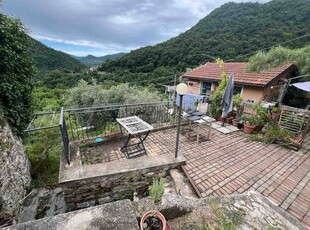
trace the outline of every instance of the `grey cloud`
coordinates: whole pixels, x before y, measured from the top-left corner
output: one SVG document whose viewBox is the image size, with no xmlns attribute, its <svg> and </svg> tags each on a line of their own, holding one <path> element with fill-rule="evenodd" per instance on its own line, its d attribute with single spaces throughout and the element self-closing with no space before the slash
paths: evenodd
<svg viewBox="0 0 310 230">
<path fill-rule="evenodd" d="M 118 47 L 118 49 L 128 50 L 128 47 L 132 48 L 155 44 L 166 40 L 191 27 L 215 8 L 229 0 L 175 0 L 171 1 L 163 0 L 70 0 L 4 0 L 3 7 L 5 13 L 19 17 L 26 25 L 30 29 L 33 36 L 40 36 L 83 44 L 83 40 L 94 46 L 107 47 Z M 236 0 L 236 2 L 243 2 L 249 0 Z M 265 2 L 269 0 L 261 0 L 258 2 Z"/>
</svg>

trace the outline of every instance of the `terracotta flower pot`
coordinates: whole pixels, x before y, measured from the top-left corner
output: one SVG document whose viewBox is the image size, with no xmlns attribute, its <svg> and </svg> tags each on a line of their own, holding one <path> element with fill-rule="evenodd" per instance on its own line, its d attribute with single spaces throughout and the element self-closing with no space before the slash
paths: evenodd
<svg viewBox="0 0 310 230">
<path fill-rule="evenodd" d="M 140 229 L 143 230 L 145 229 L 143 227 L 144 223 L 148 217 L 153 216 L 157 217 L 162 223 L 163 225 L 163 229 L 161 230 L 170 230 L 170 226 L 169 225 L 165 219 L 165 217 L 159 212 L 155 210 L 153 211 L 149 211 L 144 214 L 141 219 L 140 224 Z"/>
<path fill-rule="evenodd" d="M 233 117 L 228 117 L 230 118 L 226 118 L 226 123 L 231 124 L 232 123 Z"/>
<path fill-rule="evenodd" d="M 269 113 L 268 112 L 267 117 L 269 120 L 272 119 L 272 115 Z"/>
<path fill-rule="evenodd" d="M 233 119 L 232 122 L 233 126 L 238 127 L 239 121 L 237 119 Z"/>
<path fill-rule="evenodd" d="M 277 117 L 277 113 L 272 113 L 272 120 L 275 120 Z"/>
<path fill-rule="evenodd" d="M 247 125 L 249 124 L 244 124 L 244 125 L 243 129 L 244 133 L 249 134 L 253 133 L 254 130 L 256 126 L 255 125 L 253 126 Z"/>
<path fill-rule="evenodd" d="M 222 121 L 222 117 L 221 116 L 217 116 L 219 117 L 216 117 L 217 122 L 218 121 Z"/>
<path fill-rule="evenodd" d="M 263 129 L 264 125 L 258 125 L 256 126 L 255 126 L 254 130 L 255 132 L 259 132 Z"/>
</svg>

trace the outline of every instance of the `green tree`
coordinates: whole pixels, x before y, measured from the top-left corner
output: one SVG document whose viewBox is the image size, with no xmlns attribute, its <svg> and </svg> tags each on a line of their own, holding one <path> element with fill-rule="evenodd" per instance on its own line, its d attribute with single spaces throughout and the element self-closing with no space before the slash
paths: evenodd
<svg viewBox="0 0 310 230">
<path fill-rule="evenodd" d="M 70 107 L 96 106 L 100 105 L 117 104 L 135 103 L 152 102 L 161 101 L 162 98 L 157 91 L 153 91 L 148 88 L 139 87 L 135 86 L 130 86 L 127 84 L 120 84 L 112 87 L 108 89 L 104 89 L 102 86 L 95 83 L 89 84 L 85 80 L 80 80 L 77 86 L 69 90 L 69 93 L 67 101 L 67 105 Z"/>
<path fill-rule="evenodd" d="M 28 40 L 27 31 L 19 19 L 12 18 L 0 13 L 0 72 L 1 76 L 0 87 L 0 106 L 3 107 L 3 112 L 4 116 L 9 122 L 14 132 L 18 135 L 22 135 L 24 130 L 29 122 L 29 119 L 31 115 L 31 92 L 32 90 L 31 79 L 34 73 L 33 65 L 27 52 L 28 44 Z"/>
</svg>

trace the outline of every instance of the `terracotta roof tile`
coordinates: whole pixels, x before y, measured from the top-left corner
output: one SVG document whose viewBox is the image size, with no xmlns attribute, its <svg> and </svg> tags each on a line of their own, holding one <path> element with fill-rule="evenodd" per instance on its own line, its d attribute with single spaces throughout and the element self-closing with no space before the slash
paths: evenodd
<svg viewBox="0 0 310 230">
<path fill-rule="evenodd" d="M 224 63 L 222 69 L 220 69 L 219 65 L 215 63 L 208 63 L 202 66 L 196 68 L 190 71 L 186 72 L 183 76 L 189 78 L 195 78 L 208 80 L 213 81 L 221 81 L 221 72 L 224 71 L 229 75 L 233 73 L 235 77 L 235 82 L 238 84 L 248 85 L 265 86 L 271 81 L 285 71 L 290 68 L 293 64 L 286 64 L 271 70 L 258 73 L 254 72 L 247 72 L 246 68 L 247 62 L 235 62 L 233 63 Z"/>
</svg>

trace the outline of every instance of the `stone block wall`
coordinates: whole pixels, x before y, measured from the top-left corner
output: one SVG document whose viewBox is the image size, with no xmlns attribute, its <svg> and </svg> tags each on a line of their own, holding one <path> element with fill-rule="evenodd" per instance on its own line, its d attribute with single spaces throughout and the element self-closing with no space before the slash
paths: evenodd
<svg viewBox="0 0 310 230">
<path fill-rule="evenodd" d="M 148 188 L 154 177 L 160 178 L 169 176 L 169 170 L 178 167 L 178 164 L 171 165 L 159 166 L 140 170 L 132 171 L 99 177 L 61 183 L 65 196 L 65 200 L 69 211 L 89 207 L 95 205 L 103 204 L 123 199 L 128 199 L 132 200 L 134 192 L 139 196 L 145 197 L 148 193 Z"/>
<path fill-rule="evenodd" d="M 0 220 L 7 217 L 16 215 L 18 213 L 20 206 L 20 202 L 26 194 L 26 189 L 29 187 L 31 180 L 29 168 L 29 162 L 21 139 L 17 137 L 13 134 L 11 129 L 5 120 L 0 116 Z"/>
</svg>

